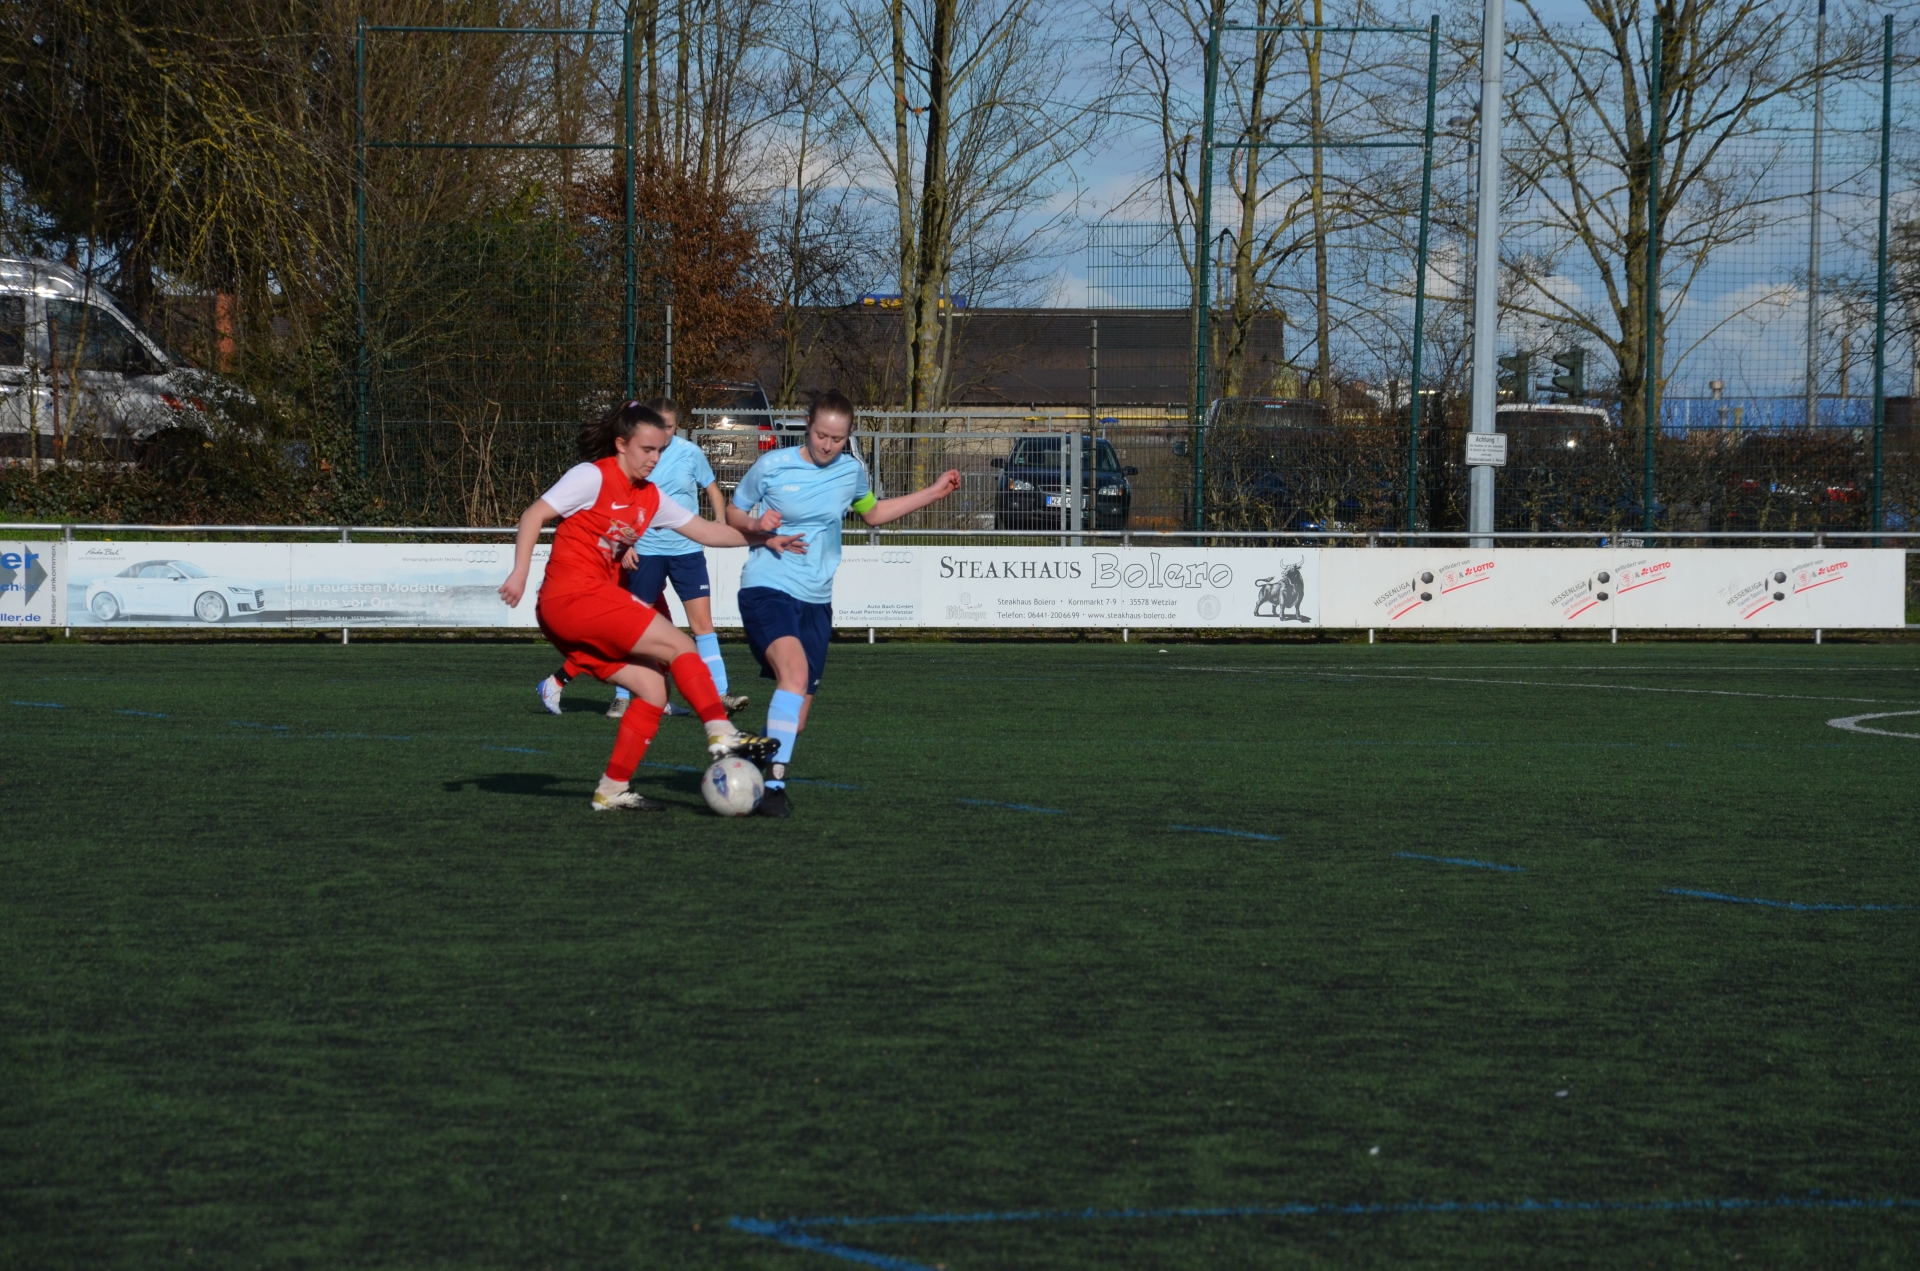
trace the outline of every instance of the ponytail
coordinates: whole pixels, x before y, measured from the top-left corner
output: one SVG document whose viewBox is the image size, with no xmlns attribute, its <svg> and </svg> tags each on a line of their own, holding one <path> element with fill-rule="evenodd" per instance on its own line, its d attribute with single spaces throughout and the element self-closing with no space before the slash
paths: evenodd
<svg viewBox="0 0 1920 1271">
<path fill-rule="evenodd" d="M 582 427 L 577 441 L 581 457 L 590 463 L 616 454 L 615 441 L 629 439 L 638 426 L 646 425 L 665 429 L 666 424 L 657 412 L 638 401 L 627 401 L 596 420 Z"/>
</svg>

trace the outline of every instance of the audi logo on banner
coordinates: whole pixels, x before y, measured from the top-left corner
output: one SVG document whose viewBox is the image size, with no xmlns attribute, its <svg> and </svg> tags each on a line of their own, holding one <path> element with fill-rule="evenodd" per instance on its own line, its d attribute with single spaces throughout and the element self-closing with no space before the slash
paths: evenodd
<svg viewBox="0 0 1920 1271">
<path fill-rule="evenodd" d="M 466 563 L 487 564 L 497 564 L 500 560 L 500 549 L 494 548 L 479 548 L 466 551 L 465 556 Z"/>
<path fill-rule="evenodd" d="M 882 563 L 893 564 L 910 564 L 913 560 L 913 554 L 908 551 L 886 551 L 881 554 L 880 559 Z"/>
</svg>

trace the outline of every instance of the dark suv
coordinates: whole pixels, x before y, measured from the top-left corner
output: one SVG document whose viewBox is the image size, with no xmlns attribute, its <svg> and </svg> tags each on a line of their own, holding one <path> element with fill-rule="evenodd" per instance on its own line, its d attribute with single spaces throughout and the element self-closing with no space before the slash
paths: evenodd
<svg viewBox="0 0 1920 1271">
<path fill-rule="evenodd" d="M 1049 530 L 1062 528 L 1062 512 L 1070 498 L 1070 453 L 1064 436 L 1020 437 L 1008 459 L 991 459 L 991 466 L 1003 470 L 995 490 L 995 528 L 1002 530 Z M 1132 492 L 1128 478 L 1138 473 L 1137 467 L 1123 467 L 1110 440 L 1083 438 L 1082 456 L 1083 508 L 1094 514 L 1083 520 L 1082 528 L 1100 530 L 1125 529 L 1129 523 Z"/>
</svg>

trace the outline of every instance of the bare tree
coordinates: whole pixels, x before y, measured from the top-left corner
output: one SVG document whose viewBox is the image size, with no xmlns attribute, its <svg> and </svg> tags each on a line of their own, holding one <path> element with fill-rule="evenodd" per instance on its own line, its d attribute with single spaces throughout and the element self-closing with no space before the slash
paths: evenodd
<svg viewBox="0 0 1920 1271">
<path fill-rule="evenodd" d="M 1356 32 L 1316 30 L 1330 17 L 1319 0 L 1260 0 L 1231 16 L 1237 26 L 1297 28 L 1289 34 L 1269 29 L 1225 33 L 1221 41 L 1214 138 L 1222 149 L 1214 201 L 1216 221 L 1225 222 L 1213 252 L 1225 274 L 1218 299 L 1227 309 L 1210 359 L 1221 367 L 1220 392 L 1229 396 L 1249 391 L 1256 325 L 1276 319 L 1283 329 L 1301 307 L 1313 312 L 1311 382 L 1332 401 L 1342 333 L 1361 333 L 1370 345 L 1380 341 L 1368 328 L 1388 319 L 1387 303 L 1402 298 L 1371 275 L 1365 287 L 1350 285 L 1361 254 L 1384 252 L 1377 230 L 1409 220 L 1418 173 L 1403 161 L 1365 158 L 1369 152 L 1339 149 L 1344 142 L 1406 141 L 1418 123 L 1425 64 L 1413 44 L 1361 40 Z M 1182 5 L 1123 1 L 1108 8 L 1127 117 L 1158 141 L 1158 169 L 1138 197 L 1171 226 L 1195 296 L 1200 292 L 1195 239 L 1200 195 L 1204 63 L 1210 22 L 1230 20 L 1223 0 L 1192 0 Z M 1339 25 L 1377 23 L 1379 15 L 1363 4 L 1330 19 Z M 1396 252 L 1411 237 L 1387 232 Z"/>
<path fill-rule="evenodd" d="M 1091 142 L 1101 124 L 1105 93 L 1075 77 L 1070 52 L 1077 39 L 1065 29 L 1069 12 L 1052 10 L 1033 0 L 881 0 L 873 7 L 854 10 L 850 30 L 861 72 L 842 87 L 842 101 L 867 143 L 867 159 L 891 196 L 907 365 L 906 398 L 910 409 L 931 409 L 944 397 L 943 345 L 957 261 L 978 281 L 991 281 L 993 270 L 1030 252 L 1058 217 L 1045 215 L 1044 206 Z"/>
<path fill-rule="evenodd" d="M 1817 70 L 1797 12 L 1781 0 L 1692 0 L 1688 3 L 1587 0 L 1591 23 L 1573 27 L 1549 26 L 1532 0 L 1520 0 L 1533 23 L 1512 36 L 1510 64 L 1517 78 L 1505 164 L 1512 232 L 1502 268 L 1517 281 L 1502 304 L 1510 313 L 1573 332 L 1603 348 L 1618 369 L 1617 389 L 1625 401 L 1645 391 L 1648 312 L 1660 313 L 1656 335 L 1668 373 L 1679 359 L 1664 355 L 1669 313 L 1682 303 L 1718 251 L 1757 236 L 1801 206 L 1805 191 L 1777 178 L 1790 156 L 1774 131 L 1810 86 Z M 1650 240 L 1647 214 L 1652 152 L 1648 126 L 1649 76 L 1657 58 L 1661 82 L 1660 305 L 1650 307 L 1646 281 Z M 1846 74 L 1871 57 L 1861 24 L 1840 24 L 1828 49 L 1827 74 Z M 1652 18 L 1660 19 L 1661 42 L 1651 46 Z"/>
<path fill-rule="evenodd" d="M 778 406 L 795 406 L 801 375 L 824 325 L 808 311 L 847 303 L 868 283 L 886 274 L 883 227 L 874 225 L 860 191 L 851 183 L 858 136 L 835 91 L 845 72 L 838 60 L 847 50 L 836 16 L 823 11 L 821 0 L 807 0 L 793 11 L 783 36 L 784 74 L 781 90 L 784 108 L 757 165 L 763 172 L 777 168 L 785 173 L 785 184 L 766 198 L 763 231 L 779 314 L 781 378 L 771 397 Z"/>
</svg>

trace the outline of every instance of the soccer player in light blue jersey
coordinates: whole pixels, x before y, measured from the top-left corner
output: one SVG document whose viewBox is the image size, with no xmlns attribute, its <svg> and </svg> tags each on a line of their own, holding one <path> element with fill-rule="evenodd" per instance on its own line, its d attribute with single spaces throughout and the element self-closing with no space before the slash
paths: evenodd
<svg viewBox="0 0 1920 1271">
<path fill-rule="evenodd" d="M 823 673 L 832 627 L 832 585 L 841 554 L 841 524 L 850 510 L 870 526 L 884 525 L 937 502 L 960 488 L 960 473 L 951 469 L 916 493 L 883 500 L 876 497 L 865 464 L 848 449 L 854 426 L 854 408 L 844 395 L 831 391 L 818 396 L 809 408 L 804 444 L 765 453 L 741 479 L 727 513 L 728 523 L 738 528 L 766 511 L 778 511 L 783 532 L 805 538 L 809 550 L 792 556 L 753 548 L 741 575 L 739 606 L 750 650 L 776 688 L 769 705 L 767 734 L 779 741 L 779 750 L 769 765 L 765 793 L 757 815 L 789 817 L 788 766 Z"/>
<path fill-rule="evenodd" d="M 730 693 L 727 673 L 711 612 L 711 585 L 705 555 L 700 546 L 675 530 L 650 528 L 635 547 L 636 567 L 624 575 L 623 583 L 638 600 L 666 612 L 662 599 L 665 587 L 670 581 L 683 606 L 699 653 L 730 713 L 744 708 L 750 699 Z M 697 509 L 703 492 L 713 511 L 713 520 L 725 524 L 724 500 L 708 459 L 697 445 L 676 433 L 682 411 L 676 401 L 660 397 L 645 404 L 665 420 L 672 438 L 649 478 L 668 497 L 682 507 Z M 563 670 L 540 684 L 541 700 L 557 714 L 565 674 Z M 620 719 L 631 697 L 627 689 L 616 686 L 616 695 L 606 714 Z M 667 714 L 689 714 L 686 708 L 670 704 Z"/>
</svg>

